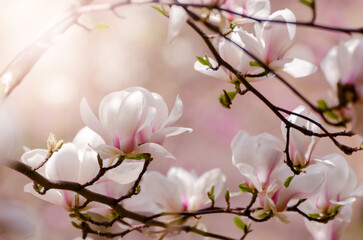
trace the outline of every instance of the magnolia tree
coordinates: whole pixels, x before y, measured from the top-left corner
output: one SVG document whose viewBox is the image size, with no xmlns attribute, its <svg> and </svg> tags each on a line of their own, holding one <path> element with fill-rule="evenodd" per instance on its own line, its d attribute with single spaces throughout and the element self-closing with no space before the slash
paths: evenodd
<svg viewBox="0 0 363 240">
<path fill-rule="evenodd" d="M 363 45 L 362 28 L 342 28 L 316 23 L 315 19 L 319 14 L 318 1 L 302 0 L 295 3 L 303 8 L 311 8 L 312 20 L 302 22 L 296 19 L 294 12 L 286 8 L 272 12 L 270 0 L 180 1 L 112 1 L 102 2 L 82 0 L 72 5 L 44 31 L 42 35 L 8 62 L 0 74 L 3 87 L 4 102 L 23 80 L 52 44 L 54 39 L 75 25 L 89 31 L 94 30 L 77 20 L 84 14 L 104 11 L 121 18 L 117 10 L 126 5 L 149 4 L 169 21 L 166 42 L 172 43 L 184 27 L 190 27 L 209 49 L 209 53 L 197 52 L 194 68 L 198 72 L 226 82 L 226 90 L 222 89 L 219 101 L 225 108 L 238 107 L 233 103 L 237 97 L 250 93 L 266 106 L 281 123 L 275 128 L 281 128 L 282 138 L 266 133 L 251 135 L 249 129 L 240 129 L 230 144 L 232 155 L 231 163 L 240 173 L 240 183 L 236 186 L 225 186 L 230 174 L 214 167 L 200 175 L 178 167 L 171 167 L 166 175 L 148 168 L 163 158 L 175 159 L 174 155 L 162 144 L 170 138 L 193 131 L 187 126 L 178 126 L 177 121 L 183 114 L 183 100 L 177 96 L 173 107 L 168 107 L 162 96 L 145 88 L 135 86 L 109 93 L 99 103 L 98 112 L 94 112 L 85 97 L 80 103 L 80 116 L 85 124 L 71 142 L 65 142 L 51 133 L 43 149 L 26 149 L 20 159 L 14 159 L 11 149 L 18 144 L 13 123 L 3 110 L 0 115 L 1 128 L 0 143 L 2 163 L 29 178 L 30 182 L 24 186 L 24 191 L 61 207 L 68 212 L 73 226 L 78 229 L 81 239 L 108 238 L 127 238 L 128 234 L 136 231 L 141 236 L 160 239 L 172 238 L 185 233 L 211 239 L 234 239 L 225 231 L 218 231 L 203 224 L 204 217 L 211 214 L 217 219 L 222 215 L 231 215 L 231 220 L 240 230 L 240 239 L 246 239 L 256 224 L 274 219 L 288 224 L 291 214 L 299 215 L 316 240 L 340 239 L 344 230 L 352 219 L 352 203 L 363 194 L 363 185 L 358 186 L 356 175 L 344 156 L 361 150 L 361 146 L 346 145 L 344 139 L 363 133 L 362 114 Z M 319 66 L 295 56 L 291 52 L 299 26 L 322 31 L 348 34 L 350 39 L 342 41 L 328 52 Z M 273 78 L 282 83 L 301 101 L 301 105 L 288 109 L 275 105 L 265 93 L 255 87 L 257 81 L 268 81 Z M 315 103 L 309 95 L 294 87 L 286 77 L 298 78 L 310 76 L 320 68 L 330 86 L 325 96 Z M 324 156 L 316 155 L 320 139 L 329 139 L 336 147 L 336 152 Z M 237 200 L 243 196 L 249 199 L 247 203 Z M 217 197 L 225 200 L 216 203 Z"/>
</svg>

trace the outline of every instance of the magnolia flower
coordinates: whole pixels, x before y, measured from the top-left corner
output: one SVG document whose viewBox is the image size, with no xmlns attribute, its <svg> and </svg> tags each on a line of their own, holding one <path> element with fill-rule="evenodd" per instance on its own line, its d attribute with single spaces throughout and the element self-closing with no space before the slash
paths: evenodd
<svg viewBox="0 0 363 240">
<path fill-rule="evenodd" d="M 358 196 L 363 196 L 363 184 L 361 185 L 355 190 L 357 184 L 357 180 L 356 176 L 354 172 L 349 166 L 345 158 L 337 154 L 332 154 L 324 157 L 324 158 L 329 160 L 335 165 L 333 166 L 319 165 L 312 171 L 322 173 L 325 175 L 326 180 L 323 185 L 322 188 L 316 196 L 316 197 L 310 199 L 303 204 L 309 211 L 313 211 L 313 213 L 327 212 L 331 212 L 336 206 L 350 204 L 354 202 Z"/>
<path fill-rule="evenodd" d="M 352 215 L 352 206 L 353 205 L 349 204 L 342 207 L 341 208 L 339 214 L 332 220 L 327 223 L 320 223 L 312 221 L 308 221 L 307 219 L 304 219 L 305 224 L 310 233 L 312 234 L 315 240 L 337 240 L 341 239 L 344 232 L 349 223 L 350 223 Z"/>
<path fill-rule="evenodd" d="M 301 205 L 301 209 L 305 212 L 311 214 L 321 214 L 330 213 L 336 210 L 336 208 L 340 206 L 338 215 L 334 219 L 326 224 L 305 221 L 306 226 L 316 240 L 335 240 L 340 239 L 344 231 L 351 219 L 352 213 L 352 203 L 359 197 L 363 196 L 363 183 L 356 189 L 357 181 L 355 173 L 349 166 L 345 158 L 337 154 L 332 154 L 325 157 L 325 159 L 329 159 L 334 165 L 333 167 L 324 165 L 314 165 L 318 167 L 313 172 L 325 174 L 325 180 L 320 190 L 317 195 L 310 198 Z"/>
<path fill-rule="evenodd" d="M 266 133 L 255 136 L 249 136 L 247 132 L 243 131 L 239 131 L 232 141 L 231 146 L 233 154 L 232 159 L 233 164 L 234 164 L 244 177 L 243 181 L 252 189 L 256 189 L 260 192 L 266 191 L 270 183 L 271 185 L 271 175 L 282 162 L 283 156 L 281 141 L 275 137 Z"/>
<path fill-rule="evenodd" d="M 312 153 L 314 149 L 318 142 L 319 138 L 312 136 L 307 136 L 296 129 L 290 128 L 289 145 L 289 155 L 292 162 L 295 167 L 303 168 L 307 166 L 313 162 L 322 162 L 319 160 L 312 158 Z M 292 114 L 287 117 L 288 121 L 295 125 L 299 126 L 316 133 L 320 133 L 321 129 L 315 124 L 303 118 Z M 318 117 L 308 111 L 304 106 L 300 105 L 293 112 L 293 113 L 307 117 L 319 123 Z M 286 130 L 286 126 L 282 121 L 281 126 L 282 133 L 286 142 L 286 136 L 287 132 Z"/>
<path fill-rule="evenodd" d="M 143 211 L 154 212 L 168 211 L 172 212 L 185 211 L 194 211 L 199 209 L 210 202 L 208 194 L 211 190 L 212 186 L 214 186 L 214 191 L 215 199 L 221 192 L 226 179 L 222 172 L 218 169 L 213 169 L 205 173 L 199 177 L 193 172 L 188 172 L 181 168 L 172 167 L 168 172 L 166 177 L 157 172 L 149 172 L 144 175 L 141 185 L 141 193 L 130 200 L 136 209 L 135 204 L 139 204 L 138 209 Z"/>
<path fill-rule="evenodd" d="M 225 0 L 222 6 L 221 7 L 232 11 L 241 14 L 254 18 L 265 19 L 269 16 L 271 10 L 270 1 L 268 0 Z M 253 22 L 251 19 L 239 16 L 238 15 L 226 12 L 223 12 L 223 15 L 226 17 L 229 22 L 233 21 L 238 24 L 242 24 L 246 23 Z"/>
<path fill-rule="evenodd" d="M 249 64 L 253 59 L 246 54 L 241 47 L 246 47 L 242 41 L 238 32 L 240 28 L 235 27 L 233 31 L 226 36 L 232 41 L 222 38 L 219 42 L 219 52 L 221 57 L 233 67 L 242 74 L 245 75 L 250 71 L 255 70 L 261 68 L 255 67 L 251 67 Z M 217 70 L 218 65 L 216 61 L 211 58 L 207 58 L 211 66 L 203 65 L 200 61 L 196 61 L 194 65 L 194 69 L 202 73 L 216 78 L 225 80 L 233 83 L 238 80 L 234 74 L 227 69 L 220 67 Z M 254 78 L 249 78 L 245 78 L 250 81 L 256 80 Z M 207 60 L 206 58 L 203 59 Z"/>
<path fill-rule="evenodd" d="M 338 46 L 333 47 L 328 53 L 321 63 L 321 67 L 326 79 L 333 89 L 335 100 L 330 100 L 330 102 L 334 102 L 343 106 L 347 106 L 347 109 L 341 109 L 340 114 L 346 119 L 352 119 L 352 130 L 360 134 L 363 134 L 363 125 L 361 124 L 363 116 L 361 111 L 363 103 L 362 99 L 363 93 L 363 71 L 361 67 L 363 63 L 363 38 L 358 39 L 353 39 L 345 42 L 341 42 Z"/>
<path fill-rule="evenodd" d="M 231 144 L 233 155 L 232 159 L 233 163 L 239 170 L 244 177 L 243 181 L 249 188 L 258 190 L 259 202 L 263 209 L 255 213 L 258 215 L 272 211 L 274 215 L 278 217 L 283 222 L 287 222 L 286 216 L 280 213 L 286 210 L 287 205 L 291 200 L 309 197 L 316 193 L 319 189 L 324 177 L 320 174 L 302 174 L 294 177 L 287 189 L 284 184 L 286 179 L 292 174 L 290 169 L 284 164 L 281 164 L 283 156 L 282 147 L 280 140 L 271 135 L 265 133 L 251 138 L 246 132 L 240 131 L 235 137 Z"/>
<path fill-rule="evenodd" d="M 99 170 L 99 166 L 97 158 L 97 153 L 87 145 L 87 141 L 93 143 L 101 141 L 98 136 L 89 129 L 83 128 L 77 135 L 72 143 L 66 143 L 56 152 L 54 152 L 47 162 L 37 171 L 45 177 L 53 181 L 61 180 L 74 182 L 83 184 L 93 179 L 97 174 Z M 44 196 L 39 194 L 33 189 L 33 183 L 29 183 L 24 188 L 24 190 L 42 199 L 63 207 L 70 212 L 75 205 L 75 199 L 76 193 L 66 190 L 49 189 Z M 143 163 L 139 161 L 137 162 L 125 162 L 118 167 L 107 172 L 103 179 L 101 177 L 101 182 L 111 178 L 121 184 L 128 184 L 136 180 L 143 167 Z M 22 161 L 34 169 L 36 169 L 45 161 L 48 151 L 44 149 L 36 149 L 24 153 L 22 157 Z M 80 196 L 80 205 L 85 200 Z M 100 186 L 94 188 L 100 190 Z M 92 208 L 92 204 L 87 207 Z"/>
<path fill-rule="evenodd" d="M 296 25 L 292 24 L 277 24 L 267 21 L 262 24 L 258 23 L 254 23 L 256 37 L 246 31 L 240 30 L 240 36 L 248 51 L 275 71 L 283 71 L 296 78 L 308 76 L 316 71 L 316 66 L 307 61 L 295 58 L 284 58 L 285 52 L 291 47 L 293 38 L 295 37 Z M 273 13 L 268 17 L 268 20 L 276 20 L 290 22 L 296 22 L 296 17 L 290 10 L 286 9 L 284 10 L 280 10 Z"/>
<path fill-rule="evenodd" d="M 178 96 L 174 106 L 169 116 L 167 106 L 162 97 L 156 93 L 152 93 L 145 89 L 140 87 L 132 87 L 121 91 L 112 93 L 103 98 L 99 107 L 99 120 L 94 114 L 90 108 L 86 100 L 82 98 L 81 107 L 81 115 L 83 120 L 86 125 L 102 137 L 106 143 L 91 147 L 95 148 L 102 158 L 114 158 L 120 155 L 142 153 L 150 153 L 155 157 L 174 158 L 165 148 L 161 146 L 167 137 L 177 135 L 186 131 L 192 132 L 191 128 L 173 127 L 169 126 L 179 119 L 182 113 L 183 106 L 181 101 Z"/>
<path fill-rule="evenodd" d="M 257 216 L 262 212 L 267 212 L 272 211 L 278 218 L 281 222 L 288 223 L 287 217 L 283 214 L 281 212 L 285 211 L 290 201 L 302 199 L 310 197 L 316 194 L 319 190 L 324 181 L 324 176 L 319 173 L 306 173 L 295 176 L 290 183 L 288 187 L 285 186 L 285 181 L 291 174 L 291 170 L 285 165 L 281 165 L 274 173 L 271 180 L 272 184 L 269 185 L 265 193 L 259 194 L 259 203 L 264 208 L 256 213 Z"/>
</svg>

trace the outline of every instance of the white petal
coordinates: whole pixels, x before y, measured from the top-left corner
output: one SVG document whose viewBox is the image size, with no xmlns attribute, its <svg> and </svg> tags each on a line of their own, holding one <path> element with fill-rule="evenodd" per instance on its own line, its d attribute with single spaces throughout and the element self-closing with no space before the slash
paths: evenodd
<svg viewBox="0 0 363 240">
<path fill-rule="evenodd" d="M 173 5 L 170 9 L 169 14 L 168 36 L 167 39 L 168 44 L 170 44 L 175 37 L 179 34 L 182 28 L 185 24 L 188 18 L 188 15 L 184 9 L 180 6 Z"/>
<path fill-rule="evenodd" d="M 144 164 L 143 161 L 132 161 L 126 160 L 128 161 L 125 161 L 119 166 L 113 169 L 112 169 L 105 174 L 105 177 L 120 184 L 127 184 L 132 182 L 136 180 L 141 172 L 143 168 Z"/>
<path fill-rule="evenodd" d="M 197 71 L 206 75 L 227 81 L 231 81 L 230 80 L 228 76 L 224 70 L 220 67 L 216 70 L 211 69 L 210 67 L 202 64 L 198 61 L 197 60 L 194 64 L 194 69 Z M 214 59 L 208 58 L 210 63 L 211 63 L 212 67 L 217 67 L 218 65 L 218 64 Z"/>
<path fill-rule="evenodd" d="M 193 131 L 191 128 L 175 127 L 165 127 L 167 128 L 163 128 L 157 131 L 151 136 L 150 141 L 158 144 L 162 144 L 164 140 L 168 137 L 178 135 L 182 133 L 187 132 L 191 133 Z"/>
<path fill-rule="evenodd" d="M 274 61 L 270 64 L 269 65 L 273 70 L 278 71 L 283 71 L 296 78 L 305 77 L 312 74 L 316 72 L 317 68 L 315 65 L 307 61 L 300 59 L 295 58 L 291 59 L 285 59 Z"/>
<path fill-rule="evenodd" d="M 176 98 L 176 100 L 174 106 L 169 115 L 167 119 L 163 125 L 162 127 L 164 127 L 172 124 L 176 122 L 181 116 L 183 112 L 183 104 L 178 95 Z"/>
<path fill-rule="evenodd" d="M 78 157 L 77 149 L 74 144 L 70 143 L 65 143 L 62 147 L 58 152 L 53 153 L 52 157 L 48 160 L 45 171 L 48 178 L 52 180 L 62 180 L 78 182 L 79 181 L 80 161 Z"/>
<path fill-rule="evenodd" d="M 35 149 L 24 153 L 21 158 L 21 161 L 29 166 L 33 169 L 39 167 L 45 160 L 46 155 L 47 157 L 48 151 L 44 149 Z"/>
<path fill-rule="evenodd" d="M 163 147 L 161 145 L 154 143 L 145 143 L 141 145 L 136 149 L 135 153 L 150 153 L 153 158 L 156 159 L 164 159 L 166 158 L 171 159 L 175 159 L 175 157 Z"/>
<path fill-rule="evenodd" d="M 100 122 L 95 115 L 91 109 L 85 98 L 83 98 L 80 105 L 80 111 L 81 117 L 86 126 L 87 126 L 98 134 L 106 141 L 112 140 L 106 133 L 103 128 Z"/>
</svg>

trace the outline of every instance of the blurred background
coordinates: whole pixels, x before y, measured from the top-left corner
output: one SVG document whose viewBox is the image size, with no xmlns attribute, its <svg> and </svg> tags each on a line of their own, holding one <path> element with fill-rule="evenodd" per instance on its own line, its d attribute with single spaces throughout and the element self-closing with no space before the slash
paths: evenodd
<svg viewBox="0 0 363 240">
<path fill-rule="evenodd" d="M 186 26 L 178 37 L 169 46 L 166 42 L 168 19 L 148 6 L 123 6 L 117 10 L 122 19 L 109 12 L 86 14 L 79 20 L 85 24 L 106 23 L 110 28 L 89 32 L 75 25 L 59 37 L 10 96 L 5 103 L 15 120 L 21 140 L 18 145 L 17 158 L 23 153 L 22 146 L 32 148 L 45 148 L 48 135 L 52 131 L 59 140 L 71 141 L 80 128 L 84 126 L 79 113 L 79 103 L 84 96 L 96 113 L 100 100 L 110 92 L 124 89 L 131 86 L 141 86 L 160 94 L 171 109 L 178 94 L 184 103 L 184 113 L 177 125 L 194 128 L 194 132 L 167 139 L 165 147 L 177 157 L 176 161 L 165 160 L 153 163 L 151 168 L 165 174 L 171 166 L 180 166 L 188 170 L 195 170 L 199 175 L 212 168 L 220 168 L 227 176 L 226 188 L 236 192 L 242 177 L 231 162 L 230 142 L 238 131 L 243 129 L 254 135 L 267 132 L 282 139 L 279 120 L 255 97 L 251 94 L 236 98 L 230 110 L 222 107 L 217 100 L 223 89 L 233 90 L 233 85 L 198 73 L 193 68 L 195 57 L 210 53 L 196 33 Z M 56 240 L 70 239 L 80 236 L 80 232 L 72 227 L 67 213 L 61 208 L 38 199 L 23 191 L 23 186 L 30 181 L 20 174 L 2 166 L 0 170 L 0 239 L 8 240 L 23 239 L 41 240 L 45 239 Z M 47 26 L 52 19 L 63 12 L 72 1 L 64 0 L 1 0 L 0 16 L 0 68 L 4 67 L 17 52 L 35 39 Z M 351 36 L 345 34 L 320 31 L 299 26 L 297 31 L 295 52 L 299 57 L 313 62 L 318 65 L 329 49 L 343 40 L 348 40 Z M 317 0 L 317 22 L 340 27 L 361 27 L 363 0 Z M 265 223 L 252 225 L 253 232 L 246 239 L 297 239 L 312 239 L 300 217 L 290 215 L 290 225 L 282 224 L 275 219 Z M 301 102 L 276 80 L 272 79 L 253 85 L 277 105 L 293 111 Z M 315 102 L 326 97 L 326 91 L 329 87 L 320 71 L 312 76 L 300 79 L 292 79 L 285 75 L 290 83 Z M 214 232 L 237 238 L 242 234 L 234 225 L 232 216 L 218 216 L 206 217 L 205 225 Z M 360 239 L 363 234 L 363 202 L 360 198 L 354 205 L 353 220 L 342 239 L 348 240 Z M 272 11 L 288 8 L 292 10 L 300 21 L 310 20 L 311 11 L 297 0 L 271 0 Z M 356 153 L 347 158 L 358 176 L 358 183 L 363 182 L 363 153 Z M 329 140 L 321 139 L 314 153 L 321 156 L 339 151 Z M 354 146 L 361 144 L 357 136 L 343 142 Z M 244 206 L 248 199 L 235 199 L 234 205 Z M 139 235 L 131 235 L 124 239 L 144 239 Z M 194 236 L 184 235 L 182 239 L 201 239 Z M 217 203 L 223 204 L 223 196 Z"/>
</svg>

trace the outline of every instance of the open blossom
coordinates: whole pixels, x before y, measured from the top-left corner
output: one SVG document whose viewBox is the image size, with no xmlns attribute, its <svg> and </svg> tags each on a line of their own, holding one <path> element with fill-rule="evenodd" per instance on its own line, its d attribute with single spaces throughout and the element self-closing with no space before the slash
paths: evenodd
<svg viewBox="0 0 363 240">
<path fill-rule="evenodd" d="M 355 173 L 349 166 L 345 158 L 337 154 L 332 154 L 323 158 L 330 160 L 335 166 L 318 165 L 314 172 L 322 173 L 326 177 L 322 187 L 316 195 L 310 198 L 301 205 L 304 212 L 316 214 L 331 212 L 337 207 L 340 206 L 339 213 L 334 219 L 326 224 L 305 221 L 306 226 L 316 240 L 335 240 L 340 239 L 343 232 L 347 226 L 351 219 L 352 213 L 352 203 L 359 197 L 363 196 L 363 184 L 356 188 L 357 180 Z"/>
<path fill-rule="evenodd" d="M 218 169 L 209 170 L 199 177 L 193 172 L 188 172 L 181 168 L 172 167 L 168 172 L 166 177 L 157 172 L 149 172 L 144 175 L 141 185 L 141 193 L 130 200 L 131 204 L 139 204 L 139 210 L 144 211 L 156 212 L 167 211 L 175 212 L 182 211 L 192 211 L 197 210 L 209 203 L 210 203 L 207 193 L 211 191 L 212 186 L 214 186 L 214 191 L 215 199 L 221 192 L 226 179 L 222 172 Z"/>
<path fill-rule="evenodd" d="M 271 175 L 282 162 L 283 156 L 281 141 L 272 135 L 264 133 L 257 136 L 249 136 L 247 132 L 243 131 L 239 131 L 232 141 L 231 146 L 233 154 L 232 159 L 233 164 L 235 165 L 244 177 L 243 181 L 252 189 L 256 189 L 260 192 L 265 191 L 271 182 Z"/>
<path fill-rule="evenodd" d="M 292 162 L 295 167 L 303 168 L 307 166 L 312 162 L 316 162 L 320 160 L 313 159 L 312 153 L 314 149 L 318 142 L 319 138 L 314 136 L 308 136 L 302 133 L 298 130 L 290 128 L 289 145 L 289 152 L 290 158 Z M 320 133 L 321 129 L 315 124 L 303 118 L 292 114 L 287 117 L 287 120 L 296 125 L 316 133 Z M 319 119 L 313 113 L 309 113 L 307 109 L 304 106 L 300 105 L 292 112 L 306 117 L 307 117 L 319 123 Z M 283 136 L 286 141 L 286 126 L 282 121 L 281 125 L 281 129 Z"/>
<path fill-rule="evenodd" d="M 340 112 L 345 118 L 350 119 L 352 118 L 352 130 L 360 134 L 363 134 L 363 126 L 362 122 L 363 116 L 362 112 L 363 104 L 362 98 L 363 94 L 363 71 L 361 67 L 363 63 L 363 38 L 356 38 L 345 42 L 341 42 L 338 46 L 334 46 L 328 53 L 321 63 L 321 67 L 326 79 L 333 89 L 335 99 L 331 100 L 336 105 L 340 104 L 344 106 L 347 105 L 349 110 L 344 109 Z"/>
<path fill-rule="evenodd" d="M 221 57 L 233 67 L 237 70 L 242 74 L 245 75 L 254 70 L 258 70 L 261 68 L 255 67 L 251 67 L 249 64 L 250 61 L 253 61 L 253 59 L 245 53 L 241 47 L 245 47 L 244 43 L 243 43 L 239 34 L 239 27 L 235 27 L 233 31 L 226 36 L 232 41 L 230 41 L 222 37 L 219 42 L 219 52 Z M 194 69 L 204 74 L 220 79 L 225 80 L 232 83 L 238 80 L 234 74 L 227 69 L 223 67 L 219 67 L 218 69 L 211 69 L 213 68 L 217 68 L 218 66 L 217 62 L 212 58 L 208 58 L 208 59 L 212 67 L 203 64 L 197 60 L 194 64 Z M 249 78 L 245 78 L 250 81 L 254 81 L 256 78 Z"/>
<path fill-rule="evenodd" d="M 292 24 L 275 24 L 267 21 L 262 24 L 258 23 L 255 23 L 255 36 L 245 31 L 241 30 L 240 33 L 241 38 L 247 50 L 275 71 L 283 71 L 296 78 L 308 76 L 316 71 L 316 66 L 304 60 L 296 58 L 285 58 L 285 54 L 292 45 L 292 40 L 294 39 L 296 30 L 296 25 Z M 290 10 L 286 9 L 284 10 L 280 10 L 273 13 L 268 17 L 268 20 L 276 20 L 290 22 L 296 22 L 296 17 Z"/>
<path fill-rule="evenodd" d="M 258 190 L 259 194 L 259 203 L 263 209 L 258 212 L 269 212 L 271 209 L 276 217 L 277 216 L 281 221 L 286 222 L 286 217 L 280 213 L 286 210 L 287 204 L 293 199 L 297 199 L 309 197 L 316 193 L 319 189 L 324 177 L 320 174 L 302 174 L 294 177 L 288 188 L 284 187 L 284 182 L 291 174 L 291 170 L 284 164 L 282 164 L 283 155 L 281 142 L 273 136 L 266 133 L 251 137 L 245 131 L 240 131 L 233 140 L 231 144 L 233 155 L 233 163 L 243 175 L 243 181 L 249 188 Z"/>
<path fill-rule="evenodd" d="M 103 98 L 99 106 L 98 114 L 99 118 L 95 116 L 84 98 L 81 103 L 81 115 L 83 120 L 86 125 L 102 137 L 105 143 L 97 146 L 93 146 L 100 154 L 102 158 L 114 158 L 119 155 L 125 154 L 146 153 L 150 153 L 155 157 L 159 156 L 173 158 L 173 156 L 164 148 L 161 145 L 167 137 L 177 135 L 186 131 L 192 132 L 191 128 L 175 127 L 170 127 L 173 123 L 179 119 L 182 113 L 183 106 L 181 101 L 178 96 L 174 106 L 169 116 L 167 106 L 162 97 L 156 93 L 152 93 L 145 89 L 140 87 L 132 87 L 121 91 L 112 93 Z"/>
<path fill-rule="evenodd" d="M 88 142 L 93 143 L 101 141 L 98 136 L 89 129 L 83 128 L 77 135 L 72 143 L 66 143 L 56 152 L 54 152 L 47 162 L 37 171 L 42 175 L 50 180 L 57 181 L 57 180 L 77 182 L 78 183 L 83 184 L 93 179 L 98 174 L 99 166 L 97 159 L 97 154 L 93 149 L 88 146 Z M 33 188 L 33 183 L 29 183 L 24 188 L 24 190 L 42 199 L 53 203 L 71 211 L 75 204 L 75 197 L 76 193 L 66 190 L 50 189 L 43 195 L 38 194 Z M 128 184 L 136 180 L 144 164 L 140 161 L 136 162 L 125 162 L 120 166 L 107 172 L 103 179 L 101 177 L 101 182 L 106 180 L 107 177 L 111 177 L 113 181 L 116 181 L 120 184 Z M 34 169 L 36 169 L 45 161 L 48 151 L 44 149 L 34 149 L 23 154 L 22 161 Z M 80 205 L 85 200 L 81 197 L 80 197 Z M 94 188 L 100 191 L 100 185 Z M 92 208 L 92 204 L 87 207 Z"/>
</svg>

